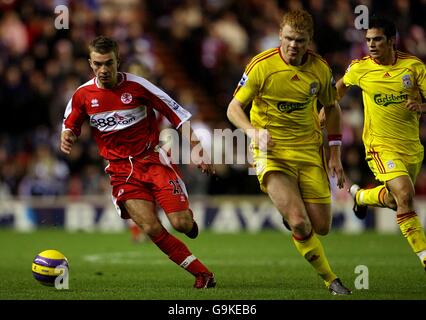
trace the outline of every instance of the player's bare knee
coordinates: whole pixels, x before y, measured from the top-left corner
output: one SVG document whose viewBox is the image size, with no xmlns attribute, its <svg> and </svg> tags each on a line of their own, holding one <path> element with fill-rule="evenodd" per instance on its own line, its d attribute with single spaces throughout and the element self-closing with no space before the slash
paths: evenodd
<svg viewBox="0 0 426 320">
<path fill-rule="evenodd" d="M 159 222 L 154 222 L 156 223 L 144 223 L 144 224 L 140 226 L 143 230 L 148 236 L 152 237 L 157 235 L 162 231 L 163 227 Z"/>
<path fill-rule="evenodd" d="M 296 235 L 306 237 L 304 236 L 308 236 L 312 229 L 312 227 L 310 223 L 307 220 L 303 219 L 292 219 L 288 221 L 291 227 L 291 229 Z"/>
<path fill-rule="evenodd" d="M 328 234 L 331 228 L 329 225 L 319 225 L 321 226 L 316 226 L 314 227 L 314 231 L 316 234 L 324 236 Z"/>
<path fill-rule="evenodd" d="M 330 232 L 331 228 L 331 217 L 327 219 L 325 215 L 322 215 L 324 216 L 320 219 L 316 218 L 318 219 L 311 220 L 312 227 L 315 233 L 319 235 L 325 236 L 326 235 Z"/>
<path fill-rule="evenodd" d="M 385 207 L 389 208 L 393 210 L 397 210 L 397 204 L 395 199 L 392 194 L 388 191 L 387 191 L 384 199 L 384 203 Z"/>
<path fill-rule="evenodd" d="M 396 195 L 396 204 L 401 207 L 412 207 L 413 205 L 413 201 L 414 195 L 412 191 L 408 189 L 401 189 Z"/>
<path fill-rule="evenodd" d="M 393 210 L 396 210 L 397 208 L 397 204 L 394 198 L 392 197 L 393 198 L 386 199 L 385 204 L 387 207 Z"/>
<path fill-rule="evenodd" d="M 191 230 L 192 228 L 193 222 L 190 216 L 189 215 L 187 216 L 189 217 L 180 215 L 180 216 L 174 218 L 170 220 L 172 227 L 177 231 L 183 233 L 185 233 Z"/>
</svg>

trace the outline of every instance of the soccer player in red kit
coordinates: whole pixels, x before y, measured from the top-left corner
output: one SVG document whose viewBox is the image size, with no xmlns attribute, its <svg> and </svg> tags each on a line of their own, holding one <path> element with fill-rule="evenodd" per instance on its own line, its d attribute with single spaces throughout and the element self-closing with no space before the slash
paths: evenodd
<svg viewBox="0 0 426 320">
<path fill-rule="evenodd" d="M 178 174 L 175 165 L 168 162 L 164 151 L 159 146 L 159 130 L 154 109 L 166 117 L 174 127 L 180 130 L 181 125 L 190 118 L 191 114 L 160 89 L 145 79 L 129 73 L 118 72 L 119 60 L 118 44 L 110 38 L 99 36 L 89 44 L 89 62 L 95 76 L 76 90 L 66 108 L 61 136 L 61 150 L 68 155 L 81 132 L 81 125 L 88 118 L 93 136 L 98 146 L 99 154 L 109 163 L 105 170 L 109 174 L 112 187 L 112 198 L 118 213 L 124 219 L 132 219 L 171 260 L 195 276 L 194 287 L 199 289 L 213 287 L 216 283 L 213 273 L 192 254 L 184 243 L 169 233 L 160 222 L 155 209 L 156 203 L 162 207 L 174 229 L 185 234 L 191 239 L 198 236 L 198 228 L 191 211 L 185 186 Z M 208 174 L 214 174 L 214 167 L 209 163 L 200 161 L 199 168 Z M 192 135 L 191 147 L 199 143 Z"/>
</svg>

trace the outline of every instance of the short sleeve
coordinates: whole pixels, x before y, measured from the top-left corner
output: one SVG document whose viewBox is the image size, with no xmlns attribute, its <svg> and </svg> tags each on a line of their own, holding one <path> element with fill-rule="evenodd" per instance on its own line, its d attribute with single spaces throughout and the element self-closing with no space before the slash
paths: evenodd
<svg viewBox="0 0 426 320">
<path fill-rule="evenodd" d="M 349 86 L 358 85 L 358 84 L 355 67 L 354 66 L 354 61 L 352 61 L 352 63 L 348 66 L 343 77 L 343 83 L 347 86 Z"/>
<path fill-rule="evenodd" d="M 324 78 L 324 82 L 321 86 L 321 90 L 319 93 L 319 100 L 323 106 L 333 105 L 336 99 L 336 84 L 333 76 L 332 75 L 331 71 L 327 66 L 325 73 L 324 72 L 325 77 Z"/>
<path fill-rule="evenodd" d="M 424 63 L 419 62 L 418 66 L 416 69 L 416 74 L 417 72 L 416 78 L 416 82 L 418 86 L 422 96 L 423 100 L 426 100 L 426 67 Z"/>
<path fill-rule="evenodd" d="M 244 73 L 234 93 L 234 97 L 240 102 L 242 103 L 244 107 L 248 105 L 254 98 L 258 94 L 261 84 L 259 74 L 259 64 L 255 64 L 251 69 L 249 64 Z"/>
</svg>

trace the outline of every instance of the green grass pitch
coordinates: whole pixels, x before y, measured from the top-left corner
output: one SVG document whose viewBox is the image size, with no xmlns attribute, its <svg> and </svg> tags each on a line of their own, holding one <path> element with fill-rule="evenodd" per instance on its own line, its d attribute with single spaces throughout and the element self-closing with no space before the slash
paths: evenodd
<svg viewBox="0 0 426 320">
<path fill-rule="evenodd" d="M 69 300 L 81 299 L 86 300 L 112 299 L 171 300 L 308 300 L 314 299 L 329 300 L 368 300 L 387 299 L 426 300 L 426 274 L 419 261 L 401 235 L 381 235 L 374 233 L 351 235 L 334 232 L 321 239 L 332 267 L 347 286 L 353 289 L 353 295 L 346 297 L 338 297 L 330 295 L 312 268 L 296 251 L 289 234 L 275 231 L 264 231 L 260 233 L 216 234 L 204 230 L 196 240 L 191 240 L 180 234 L 176 235 L 187 244 L 194 255 L 198 257 L 216 274 L 217 288 L 205 290 L 192 289 L 193 277 L 169 260 L 156 246 L 149 242 L 135 244 L 131 242 L 129 233 L 108 234 L 104 233 L 68 233 L 61 230 L 41 230 L 31 233 L 21 233 L 2 229 L 0 233 L 1 252 L 0 267 L 0 300 L 14 299 Z M 47 249 L 57 249 L 67 256 L 70 266 L 69 290 L 60 290 L 40 285 L 32 276 L 31 263 L 36 254 Z M 358 275 L 355 270 L 357 265 L 367 265 L 369 289 L 356 289 L 354 283 Z"/>
</svg>

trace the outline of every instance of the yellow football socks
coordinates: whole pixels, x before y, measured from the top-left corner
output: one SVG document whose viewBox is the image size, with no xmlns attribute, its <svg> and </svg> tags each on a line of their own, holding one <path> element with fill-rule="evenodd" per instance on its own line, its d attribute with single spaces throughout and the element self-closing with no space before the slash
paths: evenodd
<svg viewBox="0 0 426 320">
<path fill-rule="evenodd" d="M 385 197 L 387 193 L 387 190 L 385 185 L 381 185 L 374 188 L 368 189 L 361 189 L 356 195 L 356 200 L 357 204 L 364 206 L 366 205 L 371 206 L 381 207 L 385 207 Z"/>
<path fill-rule="evenodd" d="M 314 232 L 312 231 L 311 235 L 304 239 L 298 239 L 293 234 L 293 241 L 296 247 L 299 252 L 312 266 L 323 279 L 327 287 L 337 277 L 332 271 L 324 252 L 323 246 Z"/>
<path fill-rule="evenodd" d="M 426 239 L 423 228 L 417 215 L 415 211 L 410 212 L 397 215 L 397 222 L 399 226 L 402 233 L 407 240 L 411 247 L 414 252 L 418 255 L 424 266 L 426 269 Z"/>
</svg>

